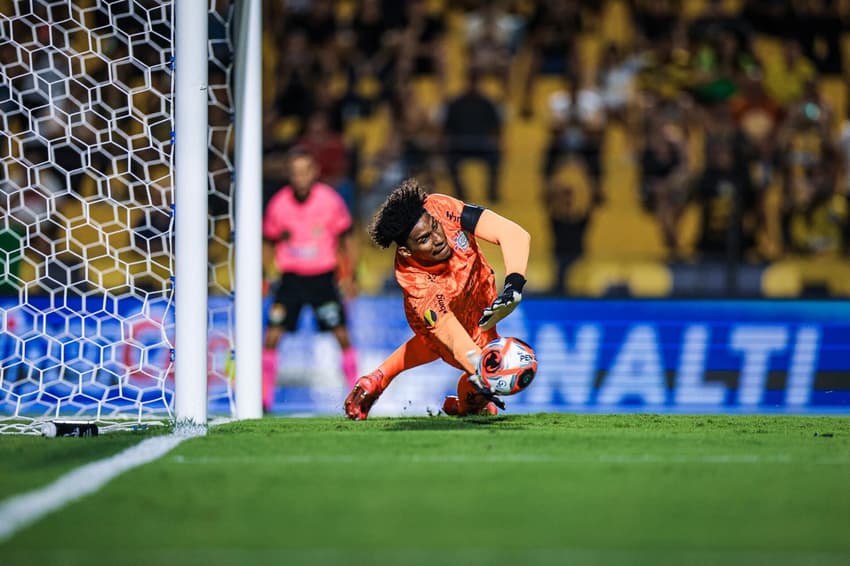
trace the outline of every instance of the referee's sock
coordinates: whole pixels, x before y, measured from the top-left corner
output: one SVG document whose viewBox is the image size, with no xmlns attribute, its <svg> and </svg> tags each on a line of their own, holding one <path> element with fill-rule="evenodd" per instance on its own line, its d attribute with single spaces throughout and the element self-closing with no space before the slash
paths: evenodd
<svg viewBox="0 0 850 566">
<path fill-rule="evenodd" d="M 358 377 L 357 368 L 357 354 L 356 350 L 353 346 L 349 346 L 342 351 L 342 370 L 345 377 L 348 388 L 352 388 L 356 382 Z"/>
<path fill-rule="evenodd" d="M 276 349 L 272 349 L 264 348 L 262 354 L 263 401 L 263 408 L 266 413 L 271 412 L 274 404 L 277 369 L 277 353 Z"/>
</svg>

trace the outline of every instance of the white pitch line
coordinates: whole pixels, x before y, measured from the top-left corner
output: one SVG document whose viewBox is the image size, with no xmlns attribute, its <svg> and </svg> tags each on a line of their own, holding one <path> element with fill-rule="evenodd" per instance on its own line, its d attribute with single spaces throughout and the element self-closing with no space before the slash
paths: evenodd
<svg viewBox="0 0 850 566">
<path fill-rule="evenodd" d="M 282 464 L 349 464 L 383 462 L 395 462 L 433 464 L 457 464 L 476 463 L 489 464 L 512 463 L 565 464 L 710 464 L 722 465 L 741 464 L 783 464 L 802 463 L 814 465 L 850 465 L 850 457 L 833 457 L 799 460 L 785 453 L 767 454 L 727 454 L 681 455 L 637 454 L 600 454 L 594 457 L 579 457 L 568 455 L 522 454 L 479 455 L 457 454 L 380 456 L 359 454 L 331 454 L 327 455 L 305 454 L 288 454 L 260 457 L 253 456 L 231 457 L 220 457 L 214 456 L 192 457 L 177 456 L 165 461 L 169 463 L 196 465 L 277 463 Z"/>
<path fill-rule="evenodd" d="M 119 475 L 131 469 L 155 460 L 164 455 L 192 435 L 171 434 L 147 439 L 110 457 L 84 465 L 71 471 L 45 487 L 12 497 L 0 503 L 0 542 L 7 540 L 16 532 L 69 503 L 97 491 L 104 485 Z"/>
</svg>

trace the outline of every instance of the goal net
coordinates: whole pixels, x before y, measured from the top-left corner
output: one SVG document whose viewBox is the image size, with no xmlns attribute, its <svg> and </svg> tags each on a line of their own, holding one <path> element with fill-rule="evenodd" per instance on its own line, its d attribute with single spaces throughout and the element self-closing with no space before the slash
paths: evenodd
<svg viewBox="0 0 850 566">
<path fill-rule="evenodd" d="M 173 419 L 175 334 L 174 309 L 173 103 L 174 99 L 174 0 L 70 0 L 66 1 L 0 0 L 0 122 L 0 161 L 3 170 L 0 188 L 0 431 L 37 434 L 41 420 L 63 418 L 100 421 L 105 427 Z M 231 204 L 232 168 L 231 23 L 232 7 L 227 0 L 209 1 L 209 165 L 208 169 L 209 235 L 208 388 L 210 414 L 230 414 L 233 406 L 228 370 L 233 344 Z"/>
</svg>

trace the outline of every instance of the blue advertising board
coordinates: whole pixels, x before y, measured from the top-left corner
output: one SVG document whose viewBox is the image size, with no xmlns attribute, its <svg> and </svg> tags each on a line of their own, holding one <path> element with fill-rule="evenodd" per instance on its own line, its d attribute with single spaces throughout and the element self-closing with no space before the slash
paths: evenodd
<svg viewBox="0 0 850 566">
<path fill-rule="evenodd" d="M 532 399 L 581 405 L 650 405 L 681 408 L 785 408 L 847 405 L 850 390 L 850 312 L 846 303 L 739 301 L 614 301 L 608 302 L 532 303 L 526 309 L 529 332 L 542 359 L 553 358 L 550 368 L 542 370 Z"/>
<path fill-rule="evenodd" d="M 519 412 L 544 411 L 763 412 L 850 412 L 850 302 L 826 301 L 541 300 L 527 300 L 498 327 L 501 334 L 521 337 L 535 348 L 539 362 L 538 376 L 527 390 L 507 400 L 510 410 Z M 353 329 L 357 342 L 370 348 L 383 348 L 389 353 L 405 336 L 400 299 L 374 299 L 358 302 Z"/>
<path fill-rule="evenodd" d="M 850 302 L 806 301 L 557 300 L 528 299 L 498 327 L 501 335 L 522 337 L 536 349 L 540 371 L 528 390 L 506 399 L 509 412 L 569 411 L 617 412 L 632 411 L 711 413 L 747 412 L 850 413 Z M 75 407 L 97 399 L 116 405 L 141 400 L 152 412 L 171 402 L 173 387 L 172 362 L 173 307 L 166 301 L 143 302 L 135 299 L 66 300 L 61 304 L 39 296 L 22 305 L 13 299 L 0 299 L 0 414 L 11 412 L 12 402 L 34 400 L 45 382 L 49 393 L 39 403 L 77 391 Z M 283 413 L 339 414 L 347 387 L 339 369 L 339 351 L 333 336 L 317 332 L 311 312 L 305 309 L 299 330 L 281 340 L 276 410 Z M 361 374 L 370 371 L 411 335 L 399 297 L 363 297 L 348 304 L 352 338 L 357 348 Z M 399 375 L 372 411 L 376 415 L 418 415 L 438 412 L 444 396 L 453 393 L 459 372 L 439 360 Z M 230 298 L 212 297 L 210 337 L 211 411 L 229 412 L 231 386 L 223 379 L 225 363 L 231 349 L 228 311 Z"/>
</svg>

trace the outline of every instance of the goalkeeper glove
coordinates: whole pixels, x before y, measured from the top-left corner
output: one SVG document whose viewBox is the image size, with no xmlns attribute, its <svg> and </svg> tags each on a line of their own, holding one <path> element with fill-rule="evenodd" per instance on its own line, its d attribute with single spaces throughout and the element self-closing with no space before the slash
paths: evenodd
<svg viewBox="0 0 850 566">
<path fill-rule="evenodd" d="M 479 322 L 479 327 L 485 330 L 491 329 L 501 320 L 511 313 L 518 305 L 522 298 L 522 290 L 526 280 L 523 276 L 517 273 L 510 273 L 505 280 L 505 285 L 501 294 L 496 298 L 492 304 L 483 310 L 483 314 Z"/>
<path fill-rule="evenodd" d="M 469 375 L 468 379 L 475 389 L 477 393 L 487 399 L 487 401 L 492 402 L 501 410 L 505 410 L 506 406 L 503 400 L 496 396 L 485 383 L 479 372 L 479 364 L 481 355 L 473 350 L 467 353 L 467 357 L 475 368 L 475 372 Z"/>
</svg>

